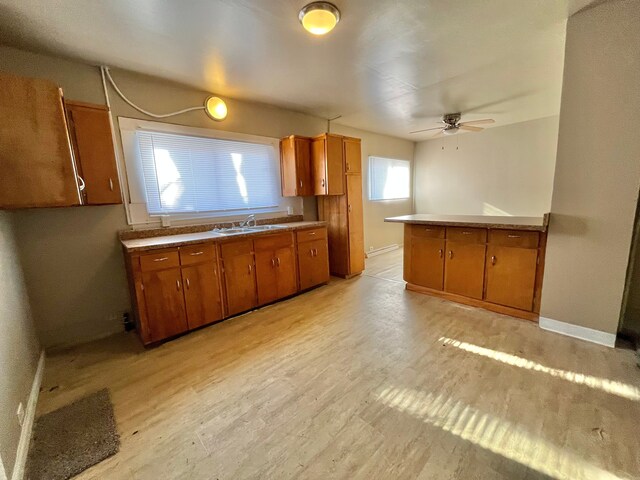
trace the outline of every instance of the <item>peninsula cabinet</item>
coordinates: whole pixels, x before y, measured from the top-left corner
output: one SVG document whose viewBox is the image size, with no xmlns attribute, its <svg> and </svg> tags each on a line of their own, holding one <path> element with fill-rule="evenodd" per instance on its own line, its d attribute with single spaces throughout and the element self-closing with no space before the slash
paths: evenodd
<svg viewBox="0 0 640 480">
<path fill-rule="evenodd" d="M 56 207 L 81 205 L 79 184 L 76 175 L 76 167 L 71 149 L 65 116 L 62 93 L 56 84 L 48 80 L 26 78 L 2 73 L 0 77 L 0 167 L 0 208 Z"/>
<path fill-rule="evenodd" d="M 329 281 L 327 230 L 325 226 L 315 226 L 286 232 L 269 233 L 235 239 L 229 238 L 150 251 L 125 251 L 126 266 L 133 299 L 137 329 L 144 345 L 158 342 L 223 319 L 268 304 Z"/>
<path fill-rule="evenodd" d="M 297 289 L 296 262 L 293 233 L 288 232 L 283 234 L 271 235 L 254 240 L 258 301 L 258 305 L 264 305 L 296 293 Z"/>
<path fill-rule="evenodd" d="M 109 112 L 106 106 L 83 103 L 65 100 L 65 106 L 70 136 L 79 176 L 85 184 L 82 190 L 83 204 L 94 205 L 117 204 L 122 203 Z"/>
<path fill-rule="evenodd" d="M 405 223 L 404 256 L 404 279 L 407 283 L 407 289 L 424 293 L 522 318 L 534 320 L 538 318 L 546 241 L 546 231 L 535 231 L 498 228 L 488 228 L 432 225 Z"/>
<path fill-rule="evenodd" d="M 221 245 L 222 260 L 224 275 L 224 282 L 226 290 L 227 310 L 227 315 L 232 315 L 253 309 L 258 305 L 255 265 L 255 260 L 252 240 L 240 240 Z"/>
<path fill-rule="evenodd" d="M 280 148 L 281 182 L 282 194 L 283 197 L 299 196 L 310 196 L 314 195 L 314 185 L 312 180 L 311 151 L 311 138 L 292 135 L 280 140 Z"/>
</svg>

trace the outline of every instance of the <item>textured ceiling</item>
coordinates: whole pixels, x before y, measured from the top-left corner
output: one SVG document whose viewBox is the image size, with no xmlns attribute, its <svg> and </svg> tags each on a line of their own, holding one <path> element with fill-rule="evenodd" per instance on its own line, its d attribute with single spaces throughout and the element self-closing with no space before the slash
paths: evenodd
<svg viewBox="0 0 640 480">
<path fill-rule="evenodd" d="M 494 117 L 498 126 L 559 113 L 566 19 L 592 0 L 334 0 L 344 15 L 334 31 L 324 37 L 314 37 L 303 30 L 297 20 L 297 12 L 307 1 L 293 0 L 0 0 L 0 43 L 159 76 L 230 97 L 265 102 L 324 117 L 343 116 L 335 123 L 418 140 L 429 135 L 409 135 L 409 131 L 433 126 L 445 112 L 463 111 L 463 120 Z"/>
</svg>

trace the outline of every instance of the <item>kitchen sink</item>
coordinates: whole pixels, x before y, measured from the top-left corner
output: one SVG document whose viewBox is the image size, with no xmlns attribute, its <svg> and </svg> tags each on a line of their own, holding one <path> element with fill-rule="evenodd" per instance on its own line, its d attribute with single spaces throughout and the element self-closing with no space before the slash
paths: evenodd
<svg viewBox="0 0 640 480">
<path fill-rule="evenodd" d="M 284 225 L 257 225 L 252 227 L 247 227 L 251 230 L 257 231 L 266 230 L 275 230 L 277 229 L 288 228 Z"/>
<path fill-rule="evenodd" d="M 253 231 L 254 230 L 250 228 L 240 227 L 235 227 L 231 228 L 218 230 L 215 232 L 222 235 L 232 235 L 245 233 L 249 233 Z"/>
</svg>

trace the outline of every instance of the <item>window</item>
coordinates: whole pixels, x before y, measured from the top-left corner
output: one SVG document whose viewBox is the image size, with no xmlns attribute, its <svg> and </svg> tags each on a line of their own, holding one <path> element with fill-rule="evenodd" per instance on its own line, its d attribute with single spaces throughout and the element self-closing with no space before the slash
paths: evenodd
<svg viewBox="0 0 640 480">
<path fill-rule="evenodd" d="M 147 209 L 150 214 L 163 214 L 197 212 L 213 212 L 272 208 L 278 206 L 278 184 L 277 173 L 273 167 L 273 148 L 269 145 L 138 130 L 137 134 L 147 199 Z"/>
<path fill-rule="evenodd" d="M 369 200 L 375 201 L 380 200 L 406 199 L 410 197 L 410 162 L 405 160 L 392 159 L 372 156 L 369 159 Z"/>
<path fill-rule="evenodd" d="M 251 213 L 264 218 L 301 213 L 303 209 L 302 199 L 297 197 L 281 197 L 280 186 L 279 140 L 275 138 L 120 117 L 118 119 L 124 153 L 122 171 L 128 187 L 124 192 L 128 224 L 132 225 L 185 224 L 213 221 L 239 221 Z"/>
</svg>

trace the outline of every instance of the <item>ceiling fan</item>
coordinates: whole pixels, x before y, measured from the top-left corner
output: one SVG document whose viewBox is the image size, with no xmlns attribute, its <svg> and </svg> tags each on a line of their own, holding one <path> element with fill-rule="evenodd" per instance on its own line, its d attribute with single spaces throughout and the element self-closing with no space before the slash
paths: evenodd
<svg viewBox="0 0 640 480">
<path fill-rule="evenodd" d="M 492 119 L 487 119 L 475 120 L 464 122 L 460 122 L 461 118 L 461 113 L 444 114 L 441 122 L 445 125 L 436 127 L 409 132 L 412 134 L 436 130 L 439 131 L 431 137 L 436 137 L 442 135 L 452 135 L 458 133 L 459 130 L 476 131 L 481 131 L 485 128 L 476 125 L 491 124 L 496 122 Z"/>
</svg>

